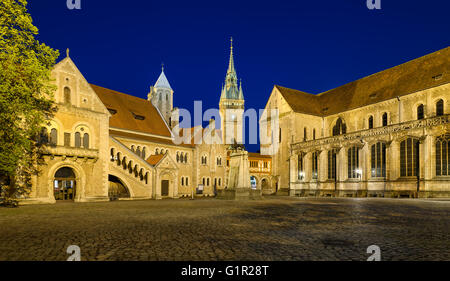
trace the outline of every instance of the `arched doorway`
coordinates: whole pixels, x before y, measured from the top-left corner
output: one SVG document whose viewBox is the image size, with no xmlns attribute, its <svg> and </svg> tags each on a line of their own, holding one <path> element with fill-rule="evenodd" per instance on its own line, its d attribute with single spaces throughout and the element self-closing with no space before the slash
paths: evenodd
<svg viewBox="0 0 450 281">
<path fill-rule="evenodd" d="M 257 189 L 257 180 L 255 176 L 251 176 L 250 178 L 251 188 L 253 189 Z"/>
<path fill-rule="evenodd" d="M 54 179 L 54 196 L 56 201 L 74 201 L 76 193 L 76 177 L 74 172 L 72 168 L 67 167 L 63 167 L 58 170 L 55 174 Z"/>
<path fill-rule="evenodd" d="M 130 194 L 127 188 L 123 182 L 117 177 L 112 175 L 109 175 L 109 187 L 108 194 L 110 201 L 113 201 L 117 200 L 121 198 L 130 198 Z"/>
<path fill-rule="evenodd" d="M 261 180 L 261 188 L 264 190 L 270 189 L 268 181 L 265 177 L 264 179 Z"/>
</svg>

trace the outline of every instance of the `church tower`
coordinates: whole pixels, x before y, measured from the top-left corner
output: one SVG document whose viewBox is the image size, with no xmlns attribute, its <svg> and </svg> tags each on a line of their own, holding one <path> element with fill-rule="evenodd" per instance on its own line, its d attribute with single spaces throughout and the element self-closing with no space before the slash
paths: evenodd
<svg viewBox="0 0 450 281">
<path fill-rule="evenodd" d="M 162 71 L 159 77 L 154 86 L 150 86 L 150 92 L 148 95 L 148 100 L 158 109 L 169 126 L 171 126 L 171 120 L 170 120 L 173 108 L 173 95 L 174 91 L 172 89 L 164 72 L 164 67 L 162 67 Z"/>
<path fill-rule="evenodd" d="M 238 88 L 238 80 L 234 64 L 233 51 L 233 39 L 231 38 L 230 58 L 224 86 L 223 85 L 219 105 L 221 120 L 222 140 L 224 144 L 231 144 L 235 141 L 238 143 L 243 143 L 243 124 L 244 104 L 245 102 L 242 87 L 242 81 Z"/>
</svg>

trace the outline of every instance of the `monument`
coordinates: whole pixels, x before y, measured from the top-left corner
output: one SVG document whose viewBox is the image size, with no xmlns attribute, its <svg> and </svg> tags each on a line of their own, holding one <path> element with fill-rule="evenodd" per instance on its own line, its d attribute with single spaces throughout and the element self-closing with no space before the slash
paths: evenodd
<svg viewBox="0 0 450 281">
<path fill-rule="evenodd" d="M 218 191 L 217 199 L 234 200 L 241 200 L 262 199 L 262 191 L 259 189 L 252 189 L 251 187 L 249 169 L 248 153 L 245 149 L 244 146 L 236 143 L 229 148 L 230 154 L 230 166 L 228 176 L 228 185 L 223 189 Z"/>
</svg>

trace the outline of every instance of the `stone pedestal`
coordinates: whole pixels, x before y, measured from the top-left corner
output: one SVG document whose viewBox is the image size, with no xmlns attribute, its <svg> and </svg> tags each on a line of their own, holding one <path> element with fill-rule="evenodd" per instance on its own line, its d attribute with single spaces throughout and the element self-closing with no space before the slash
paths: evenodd
<svg viewBox="0 0 450 281">
<path fill-rule="evenodd" d="M 217 198 L 227 200 L 242 200 L 261 199 L 262 191 L 258 189 L 252 189 L 251 187 L 249 170 L 248 151 L 236 149 L 231 151 L 230 158 L 230 166 L 228 176 L 228 186 L 224 189 L 218 191 Z"/>
</svg>

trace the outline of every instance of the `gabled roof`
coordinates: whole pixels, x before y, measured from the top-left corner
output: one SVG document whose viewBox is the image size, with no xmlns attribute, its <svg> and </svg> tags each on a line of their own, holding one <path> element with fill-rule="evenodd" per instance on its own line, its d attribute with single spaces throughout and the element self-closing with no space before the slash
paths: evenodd
<svg viewBox="0 0 450 281">
<path fill-rule="evenodd" d="M 91 84 L 91 86 L 111 114 L 110 121 L 110 127 L 150 134 L 167 137 L 171 137 L 171 132 L 156 108 L 152 104 L 150 101 L 115 91 Z"/>
<path fill-rule="evenodd" d="M 163 69 L 157 81 L 154 86 L 156 88 L 163 88 L 172 90 L 172 89 L 168 80 L 164 73 L 164 71 Z"/>
<path fill-rule="evenodd" d="M 363 78 L 317 95 L 307 94 L 303 92 L 279 86 L 275 86 L 283 96 L 291 107 L 296 112 L 322 116 L 326 116 L 384 101 L 448 83 L 450 82 L 450 47 L 446 48 L 419 58 Z"/>
<path fill-rule="evenodd" d="M 160 154 L 156 155 L 152 155 L 148 158 L 147 158 L 146 162 L 151 165 L 154 166 L 155 166 L 167 155 L 163 154 Z"/>
</svg>

